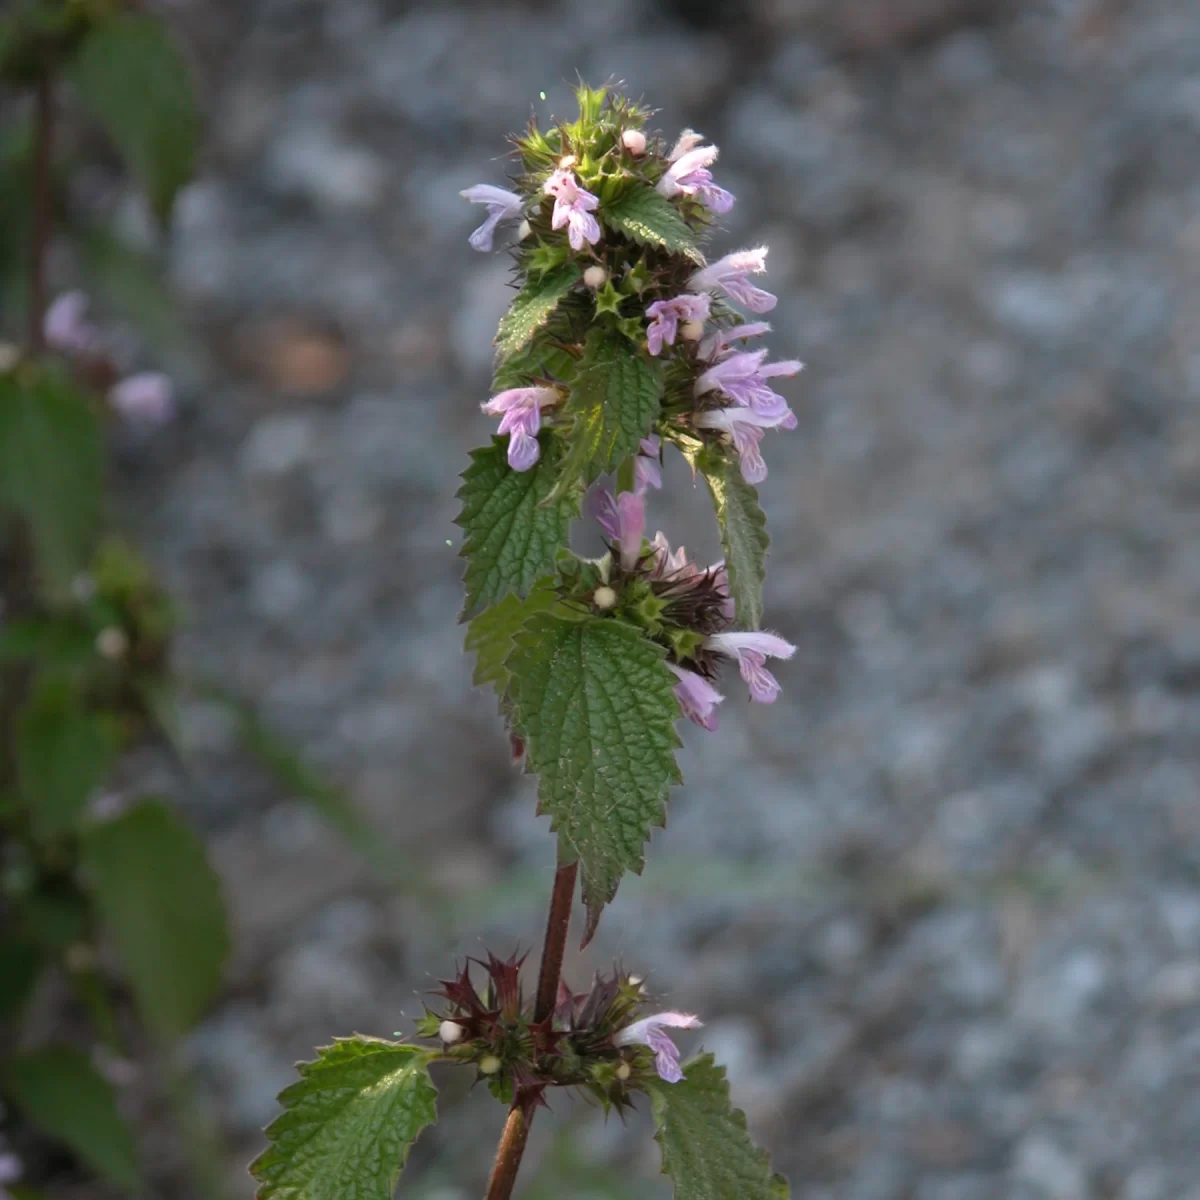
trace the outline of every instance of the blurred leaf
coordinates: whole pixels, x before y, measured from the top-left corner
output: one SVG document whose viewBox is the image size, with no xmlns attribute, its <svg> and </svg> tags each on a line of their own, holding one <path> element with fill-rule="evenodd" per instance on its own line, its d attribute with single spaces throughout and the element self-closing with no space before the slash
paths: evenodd
<svg viewBox="0 0 1200 1200">
<path fill-rule="evenodd" d="M 117 750 L 110 726 L 101 716 L 85 711 L 68 680 L 54 676 L 43 681 L 18 719 L 16 749 L 17 770 L 21 794 L 29 808 L 34 836 L 43 841 L 73 831 L 80 822 L 91 791 L 102 783 Z"/>
<path fill-rule="evenodd" d="M 0 375 L 0 502 L 18 510 L 29 526 L 41 572 L 52 591 L 64 596 L 73 578 L 87 566 L 102 521 L 104 464 L 102 440 L 98 420 L 90 405 L 60 371 L 48 368 Z"/>
<path fill-rule="evenodd" d="M 21 927 L 30 938 L 49 951 L 57 953 L 85 937 L 88 932 L 90 913 L 81 895 L 60 885 L 56 887 L 43 887 L 22 899 L 18 912 Z"/>
<path fill-rule="evenodd" d="M 674 725 L 681 712 L 674 694 L 675 680 L 665 666 L 665 652 L 638 629 L 614 619 L 566 621 L 538 615 L 525 624 L 508 659 L 514 728 L 525 740 L 527 769 L 539 774 L 539 811 L 549 814 L 559 838 L 559 862 L 580 861 L 583 876 L 582 891 L 588 912 L 586 942 L 594 932 L 604 905 L 611 900 L 625 871 L 641 872 L 651 827 L 665 825 L 667 790 L 681 779 L 673 752 L 680 744 Z"/>
<path fill-rule="evenodd" d="M 0 663 L 36 660 L 40 667 L 70 669 L 85 665 L 95 654 L 94 635 L 91 629 L 69 618 L 51 617 L 17 618 L 0 625 Z"/>
<path fill-rule="evenodd" d="M 174 44 L 165 25 L 150 16 L 127 14 L 105 20 L 88 35 L 67 72 L 83 104 L 104 126 L 145 186 L 156 215 L 165 223 L 178 189 L 191 178 L 201 130 L 187 62 Z"/>
<path fill-rule="evenodd" d="M 41 953 L 36 945 L 22 939 L 6 937 L 0 941 L 0 1020 L 10 1020 L 20 1016 L 37 983 L 42 967 Z"/>
<path fill-rule="evenodd" d="M 736 458 L 728 452 L 706 452 L 699 457 L 698 464 L 712 494 L 737 621 L 743 629 L 757 630 L 761 624 L 763 609 L 762 591 L 766 569 L 766 556 L 770 541 L 765 517 L 755 487 L 743 480 Z"/>
<path fill-rule="evenodd" d="M 257 1200 L 391 1200 L 412 1144 L 423 1129 L 436 1121 L 436 1092 L 428 1073 L 430 1051 L 414 1046 L 357 1036 L 320 1049 L 316 1061 L 298 1065 L 301 1078 L 278 1096 L 284 1110 L 265 1131 L 271 1145 L 249 1167 L 258 1184 Z"/>
<path fill-rule="evenodd" d="M 698 264 L 702 264 L 704 260 L 697 247 L 694 233 L 668 200 L 648 185 L 636 183 L 619 198 L 600 209 L 599 216 L 605 224 L 628 237 L 637 244 L 683 254 Z"/>
<path fill-rule="evenodd" d="M 790 1193 L 787 1182 L 781 1175 L 772 1174 L 767 1154 L 753 1145 L 747 1133 L 745 1114 L 732 1106 L 724 1067 L 716 1066 L 712 1054 L 704 1054 L 684 1064 L 685 1079 L 677 1083 L 654 1082 L 649 1088 L 664 1172 L 673 1180 L 675 1200 L 787 1200 Z"/>
<path fill-rule="evenodd" d="M 52 1046 L 13 1057 L 3 1070 L 3 1090 L 33 1126 L 68 1146 L 79 1158 L 119 1188 L 127 1192 L 141 1191 L 141 1181 L 136 1149 L 131 1132 L 118 1112 L 115 1093 L 82 1052 L 70 1046 Z"/>
<path fill-rule="evenodd" d="M 15 315 L 24 312 L 28 270 L 27 258 L 32 226 L 32 204 L 30 183 L 32 176 L 32 123 L 27 119 L 16 122 L 0 136 L 0 311 L 11 309 Z"/>
<path fill-rule="evenodd" d="M 572 263 L 527 284 L 514 298 L 509 309 L 501 319 L 495 340 L 497 360 L 502 363 L 523 349 L 539 328 L 547 322 L 551 315 L 579 278 L 579 269 Z"/>
<path fill-rule="evenodd" d="M 170 1038 L 182 1034 L 198 1019 L 219 989 L 230 942 L 219 880 L 207 860 L 202 841 L 163 802 L 145 801 L 113 820 L 89 827 L 81 845 L 81 862 L 88 889 L 120 955 L 144 1018 L 156 1033 Z"/>
</svg>

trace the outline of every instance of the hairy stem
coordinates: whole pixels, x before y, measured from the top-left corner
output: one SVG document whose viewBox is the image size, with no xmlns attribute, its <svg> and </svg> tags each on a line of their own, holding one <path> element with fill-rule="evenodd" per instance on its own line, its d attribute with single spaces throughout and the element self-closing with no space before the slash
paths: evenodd
<svg viewBox="0 0 1200 1200">
<path fill-rule="evenodd" d="M 537 1022 L 552 1017 L 555 1008 L 578 871 L 577 862 L 557 868 L 548 913 L 535 1004 L 534 1017 Z M 521 1106 L 521 1097 L 517 1095 L 510 1110 L 498 1148 L 489 1181 L 485 1200 L 510 1200 L 526 1144 L 533 1111 L 531 1106 L 527 1114 Z"/>
<path fill-rule="evenodd" d="M 51 175 L 54 125 L 54 103 L 53 80 L 47 71 L 38 79 L 35 102 L 33 185 L 33 223 L 29 270 L 28 309 L 28 347 L 30 355 L 38 355 L 44 348 L 43 323 L 46 304 L 45 266 L 52 230 L 53 203 Z"/>
</svg>

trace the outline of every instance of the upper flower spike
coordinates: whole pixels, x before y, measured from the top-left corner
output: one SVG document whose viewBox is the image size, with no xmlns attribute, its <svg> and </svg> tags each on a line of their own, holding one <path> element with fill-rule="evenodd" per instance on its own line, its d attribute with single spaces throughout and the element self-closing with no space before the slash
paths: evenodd
<svg viewBox="0 0 1200 1200">
<path fill-rule="evenodd" d="M 492 185 L 480 184 L 462 190 L 459 194 L 470 202 L 485 205 L 487 209 L 487 218 L 469 237 L 469 244 L 475 249 L 482 252 L 490 252 L 493 247 L 493 238 L 496 227 L 502 220 L 515 219 L 520 216 L 524 202 L 520 195 Z"/>
<path fill-rule="evenodd" d="M 561 229 L 564 225 L 568 226 L 568 240 L 573 250 L 582 250 L 584 243 L 595 244 L 601 238 L 601 229 L 593 213 L 599 205 L 598 198 L 581 187 L 570 170 L 559 168 L 554 171 L 542 187 L 545 193 L 554 197 L 555 201 L 551 222 L 552 229 Z"/>
<path fill-rule="evenodd" d="M 709 168 L 718 156 L 717 146 L 697 146 L 689 148 L 670 160 L 671 165 L 655 187 L 658 192 L 668 198 L 681 194 L 693 196 L 715 213 L 725 213 L 731 210 L 736 200 L 733 194 L 715 184 Z M 682 136 L 676 148 L 685 140 Z"/>
<path fill-rule="evenodd" d="M 700 292 L 721 290 L 733 301 L 756 313 L 763 313 L 775 308 L 777 297 L 751 284 L 746 277 L 766 271 L 767 247 L 729 253 L 712 264 L 695 272 L 688 281 L 689 290 Z"/>
<path fill-rule="evenodd" d="M 540 455 L 540 448 L 537 437 L 540 427 L 540 409 L 556 404 L 561 398 L 557 388 L 535 387 L 506 389 L 481 405 L 482 410 L 489 415 L 502 417 L 497 433 L 510 435 L 507 454 L 509 465 L 516 471 L 526 471 L 536 463 Z"/>
<path fill-rule="evenodd" d="M 671 1028 L 691 1029 L 702 1025 L 698 1018 L 690 1014 L 667 1011 L 644 1018 L 617 1032 L 615 1040 L 618 1045 L 643 1044 L 651 1048 L 655 1054 L 655 1066 L 660 1078 L 669 1083 L 679 1083 L 684 1077 L 680 1064 L 679 1052 L 666 1029 Z"/>
<path fill-rule="evenodd" d="M 772 703 L 780 693 L 780 686 L 775 678 L 765 667 L 766 656 L 790 659 L 797 648 L 778 635 L 762 631 L 717 634 L 707 638 L 704 644 L 707 649 L 736 657 L 741 675 L 749 687 L 751 699 L 761 703 Z"/>
<path fill-rule="evenodd" d="M 631 571 L 637 564 L 640 555 L 645 526 L 645 507 L 643 494 L 633 492 L 622 492 L 615 498 L 605 489 L 596 494 L 593 512 L 603 531 L 617 544 L 621 566 L 626 571 Z"/>
</svg>

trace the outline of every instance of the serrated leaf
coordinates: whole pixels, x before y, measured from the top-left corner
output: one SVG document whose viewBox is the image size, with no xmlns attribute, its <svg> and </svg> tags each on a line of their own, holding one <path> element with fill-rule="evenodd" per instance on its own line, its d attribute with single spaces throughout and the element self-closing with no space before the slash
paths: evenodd
<svg viewBox="0 0 1200 1200">
<path fill-rule="evenodd" d="M 131 1132 L 119 1114 L 113 1088 L 97 1071 L 83 1053 L 73 1047 L 53 1046 L 14 1056 L 3 1069 L 3 1090 L 30 1123 L 47 1135 L 65 1144 L 84 1162 L 127 1194 L 141 1190 L 141 1180 L 135 1144 Z"/>
<path fill-rule="evenodd" d="M 99 120 L 145 186 L 154 212 L 165 223 L 177 191 L 191 178 L 200 136 L 200 124 L 188 65 L 162 22 L 148 16 L 125 14 L 104 20 L 90 33 L 70 65 L 69 76 L 83 105 Z"/>
<path fill-rule="evenodd" d="M 20 793 L 29 811 L 34 836 L 43 841 L 72 831 L 78 826 L 91 792 L 103 781 L 117 748 L 107 722 L 84 709 L 68 680 L 54 677 L 43 682 L 19 717 L 17 728 L 16 756 Z"/>
<path fill-rule="evenodd" d="M 629 870 L 640 873 L 651 827 L 665 824 L 667 791 L 681 779 L 673 754 L 680 743 L 674 727 L 680 709 L 672 691 L 676 681 L 666 667 L 664 651 L 634 627 L 613 619 L 565 620 L 539 615 L 525 624 L 508 659 L 514 730 L 525 739 L 527 770 L 539 773 L 539 811 L 549 814 L 560 841 L 560 860 L 581 862 L 584 899 L 588 909 L 587 940 L 594 932 L 603 906 L 612 899 L 622 875 Z"/>
<path fill-rule="evenodd" d="M 731 593 L 739 626 L 748 630 L 757 630 L 761 625 L 763 610 L 762 590 L 766 568 L 766 558 L 769 542 L 765 517 L 755 487 L 744 481 L 733 455 L 706 453 L 700 457 L 699 464 L 711 492 L 723 546 Z"/>
<path fill-rule="evenodd" d="M 464 578 L 466 597 L 463 616 L 470 618 L 511 592 L 524 598 L 538 579 L 552 572 L 559 547 L 565 545 L 571 520 L 578 514 L 583 487 L 565 487 L 557 497 L 551 499 L 558 474 L 558 443 L 543 433 L 541 458 L 529 471 L 516 472 L 507 465 L 505 439 L 494 438 L 491 446 L 472 451 L 472 463 L 462 475 L 463 483 L 457 494 L 463 506 L 455 522 L 463 528 L 465 539 L 460 555 L 468 560 Z"/>
<path fill-rule="evenodd" d="M 144 1019 L 154 1032 L 168 1038 L 182 1035 L 199 1017 L 219 990 L 230 944 L 219 880 L 208 862 L 202 840 L 164 803 L 146 800 L 115 819 L 88 828 L 81 845 L 81 862 L 88 890 L 119 953 Z"/>
<path fill-rule="evenodd" d="M 0 505 L 8 505 L 20 512 L 29 526 L 41 574 L 52 592 L 65 596 L 70 583 L 88 564 L 103 519 L 103 448 L 98 421 L 89 404 L 59 371 L 44 369 L 0 376 Z"/>
<path fill-rule="evenodd" d="M 492 392 L 497 392 L 510 388 L 531 385 L 534 381 L 547 379 L 565 383 L 572 379 L 577 361 L 564 347 L 544 336 L 535 339 L 521 351 L 507 359 L 497 368 L 492 381 Z"/>
<path fill-rule="evenodd" d="M 583 356 L 579 361 L 563 413 L 573 421 L 567 436 L 568 448 L 557 487 L 563 489 L 592 482 L 600 475 L 615 470 L 625 458 L 636 453 L 640 441 L 649 435 L 660 410 L 663 387 L 661 366 L 640 354 L 621 335 L 595 328 L 589 336 Z"/>
<path fill-rule="evenodd" d="M 639 245 L 664 249 L 672 253 L 684 254 L 698 264 L 703 264 L 704 259 L 697 246 L 694 233 L 670 202 L 650 186 L 635 182 L 621 197 L 600 209 L 599 215 L 605 224 L 628 237 Z"/>
<path fill-rule="evenodd" d="M 510 592 L 496 604 L 482 612 L 469 622 L 464 649 L 477 657 L 472 680 L 476 686 L 491 685 L 502 700 L 507 692 L 509 676 L 505 663 L 514 645 L 514 637 L 531 617 L 546 612 L 557 603 L 557 595 L 549 579 L 541 583 L 523 600 Z"/>
<path fill-rule="evenodd" d="M 428 1075 L 429 1052 L 418 1047 L 358 1036 L 321 1048 L 315 1061 L 298 1065 L 301 1079 L 278 1096 L 285 1110 L 265 1131 L 271 1145 L 249 1167 L 259 1186 L 255 1195 L 261 1200 L 391 1200 L 410 1148 L 422 1129 L 436 1121 L 436 1091 Z"/>
<path fill-rule="evenodd" d="M 514 298 L 510 307 L 500 322 L 495 341 L 497 361 L 502 363 L 528 344 L 538 329 L 546 323 L 561 301 L 579 279 L 579 268 L 573 264 L 568 264 L 526 284 Z"/>
<path fill-rule="evenodd" d="M 783 1175 L 772 1174 L 766 1152 L 754 1146 L 747 1133 L 745 1114 L 732 1106 L 724 1068 L 716 1065 L 711 1054 L 702 1054 L 684 1065 L 685 1078 L 677 1083 L 654 1082 L 649 1088 L 664 1172 L 673 1180 L 675 1200 L 784 1200 L 791 1192 Z"/>
</svg>

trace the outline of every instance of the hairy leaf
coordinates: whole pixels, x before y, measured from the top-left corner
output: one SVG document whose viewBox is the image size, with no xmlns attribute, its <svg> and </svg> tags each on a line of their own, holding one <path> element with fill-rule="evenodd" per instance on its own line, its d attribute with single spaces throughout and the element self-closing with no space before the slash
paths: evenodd
<svg viewBox="0 0 1200 1200">
<path fill-rule="evenodd" d="M 668 200 L 648 185 L 636 183 L 616 200 L 601 208 L 599 215 L 605 224 L 628 237 L 637 244 L 664 249 L 672 253 L 682 253 L 700 265 L 704 260 L 697 247 L 694 233 Z"/>
<path fill-rule="evenodd" d="M 566 383 L 573 376 L 576 361 L 573 355 L 551 337 L 544 334 L 517 353 L 503 361 L 497 369 L 492 380 L 492 393 L 515 387 L 529 386 L 543 379 Z"/>
<path fill-rule="evenodd" d="M 505 662 L 513 648 L 515 636 L 529 619 L 552 608 L 557 599 L 551 580 L 541 581 L 524 600 L 510 593 L 469 622 L 464 649 L 477 657 L 472 681 L 478 686 L 491 685 L 502 700 L 507 692 L 509 675 Z"/>
<path fill-rule="evenodd" d="M 143 183 L 157 217 L 165 222 L 178 189 L 191 178 L 200 136 L 200 125 L 188 65 L 162 22 L 149 16 L 125 14 L 104 20 L 88 36 L 71 64 L 69 75 L 82 103 L 102 124 Z"/>
<path fill-rule="evenodd" d="M 698 462 L 712 493 L 738 624 L 745 629 L 754 630 L 760 628 L 763 611 L 762 589 L 766 570 L 766 557 L 769 544 L 765 515 L 760 505 L 757 490 L 743 479 L 734 456 L 727 453 L 704 453 Z"/>
<path fill-rule="evenodd" d="M 113 820 L 90 827 L 82 843 L 81 860 L 90 893 L 119 952 L 144 1019 L 160 1036 L 173 1037 L 185 1033 L 218 992 L 230 943 L 219 881 L 207 859 L 202 841 L 165 804 L 147 800 Z"/>
<path fill-rule="evenodd" d="M 283 1091 L 279 1098 L 284 1110 L 265 1131 L 271 1145 L 249 1168 L 259 1185 L 256 1196 L 263 1200 L 390 1200 L 410 1149 L 422 1129 L 436 1121 L 436 1091 L 428 1075 L 429 1052 L 418 1047 L 358 1036 L 319 1049 L 316 1061 L 299 1065 L 300 1080 Z"/>
<path fill-rule="evenodd" d="M 468 562 L 464 578 L 466 600 L 463 615 L 471 618 L 510 592 L 524 598 L 538 579 L 552 572 L 558 548 L 566 543 L 570 522 L 578 513 L 583 487 L 566 487 L 551 500 L 558 471 L 558 444 L 546 433 L 541 437 L 542 457 L 529 471 L 516 472 L 507 465 L 505 439 L 495 438 L 491 446 L 472 451 L 472 463 L 463 474 L 463 483 L 457 494 L 463 505 L 457 521 L 466 536 L 460 553 Z"/>
<path fill-rule="evenodd" d="M 579 267 L 569 264 L 548 273 L 538 280 L 529 282 L 514 298 L 510 307 L 500 322 L 495 340 L 497 359 L 501 364 L 524 348 L 539 328 L 546 323 L 561 301 L 579 279 Z"/>
<path fill-rule="evenodd" d="M 556 491 L 592 482 L 601 474 L 615 470 L 625 458 L 636 453 L 640 441 L 648 436 L 660 411 L 663 386 L 660 364 L 641 355 L 621 335 L 598 329 L 591 333 L 573 379 L 563 416 L 573 419 L 568 435 L 568 447 Z"/>
<path fill-rule="evenodd" d="M 33 1126 L 68 1146 L 77 1156 L 126 1194 L 139 1192 L 142 1183 L 133 1136 L 119 1114 L 113 1087 L 101 1076 L 82 1052 L 68 1046 L 51 1046 L 14 1056 L 2 1070 L 3 1091 Z"/>
<path fill-rule="evenodd" d="M 680 742 L 673 726 L 680 710 L 673 693 L 675 680 L 666 667 L 664 651 L 634 627 L 613 619 L 563 620 L 545 615 L 532 618 L 518 635 L 508 661 L 515 730 L 526 740 L 527 769 L 539 773 L 539 810 L 550 815 L 559 838 L 561 861 L 579 860 L 583 875 L 583 896 L 588 909 L 587 940 L 594 933 L 602 908 L 614 896 L 621 876 L 628 870 L 640 873 L 651 827 L 665 824 L 667 791 L 681 779 L 673 755 Z"/>
<path fill-rule="evenodd" d="M 98 421 L 86 399 L 57 370 L 43 369 L 0 376 L 0 503 L 18 510 L 29 526 L 40 571 L 50 590 L 64 597 L 72 580 L 87 566 L 102 522 L 104 469 L 102 441 Z"/>
<path fill-rule="evenodd" d="M 771 1172 L 767 1154 L 753 1145 L 747 1133 L 744 1113 L 732 1106 L 724 1068 L 716 1065 L 711 1054 L 702 1054 L 684 1065 L 685 1078 L 679 1083 L 654 1082 L 649 1088 L 664 1172 L 673 1180 L 675 1200 L 786 1200 L 790 1193 L 786 1179 Z"/>
</svg>

